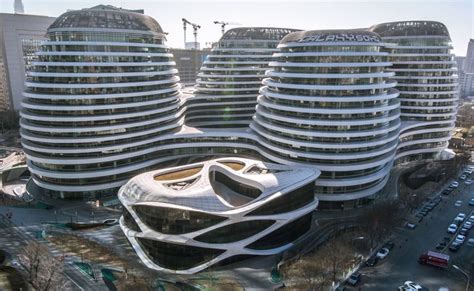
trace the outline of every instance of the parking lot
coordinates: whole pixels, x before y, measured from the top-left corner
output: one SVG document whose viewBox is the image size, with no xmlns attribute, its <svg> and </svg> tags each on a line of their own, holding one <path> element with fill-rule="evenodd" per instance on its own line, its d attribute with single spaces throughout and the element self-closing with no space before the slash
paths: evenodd
<svg viewBox="0 0 474 291">
<path fill-rule="evenodd" d="M 425 203 L 412 215 L 407 219 L 413 229 L 405 226 L 396 229 L 392 240 L 394 245 L 385 258 L 377 260 L 374 266 L 365 266 L 360 269 L 361 282 L 352 290 L 395 290 L 406 281 L 413 281 L 421 285 L 426 290 L 438 290 L 443 287 L 449 290 L 466 290 L 466 278 L 461 272 L 453 268 L 452 264 L 463 265 L 474 261 L 474 245 L 468 245 L 468 240 L 474 238 L 474 227 L 466 231 L 464 242 L 460 244 L 458 250 L 450 249 L 469 217 L 474 215 L 474 206 L 468 204 L 470 199 L 474 198 L 474 183 L 463 183 L 470 178 L 474 179 L 474 173 L 462 180 L 458 180 L 458 187 L 453 187 L 452 192 L 439 195 L 445 187 L 433 194 L 432 200 Z M 418 263 L 419 256 L 428 251 L 433 251 L 445 254 L 450 256 L 448 267 L 444 269 Z M 452 224 L 459 213 L 465 213 L 465 218 L 456 222 L 456 229 L 448 234 L 448 227 Z M 369 263 L 374 264 L 373 260 Z"/>
</svg>

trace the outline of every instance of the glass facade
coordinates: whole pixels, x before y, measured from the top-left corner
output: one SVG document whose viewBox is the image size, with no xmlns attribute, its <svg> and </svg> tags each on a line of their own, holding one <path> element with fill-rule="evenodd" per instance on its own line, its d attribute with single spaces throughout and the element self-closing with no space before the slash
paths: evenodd
<svg viewBox="0 0 474 291">
<path fill-rule="evenodd" d="M 143 205 L 135 205 L 133 208 L 143 223 L 152 229 L 158 232 L 168 234 L 181 234 L 188 233 L 204 229 L 226 220 L 226 218 L 202 212 L 193 211 L 171 208 Z"/>
<path fill-rule="evenodd" d="M 227 243 L 239 241 L 254 235 L 258 233 L 263 231 L 269 227 L 274 224 L 275 221 L 269 220 L 250 220 L 252 221 L 247 221 L 235 223 L 218 228 L 205 233 L 193 239 L 199 241 L 209 243 Z"/>
</svg>

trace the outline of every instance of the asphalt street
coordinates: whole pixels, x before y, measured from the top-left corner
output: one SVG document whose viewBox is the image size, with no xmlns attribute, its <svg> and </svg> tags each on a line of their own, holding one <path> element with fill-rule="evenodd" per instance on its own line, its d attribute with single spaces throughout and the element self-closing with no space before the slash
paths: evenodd
<svg viewBox="0 0 474 291">
<path fill-rule="evenodd" d="M 430 250 L 436 251 L 436 247 L 446 236 L 455 237 L 447 233 L 447 229 L 458 213 L 463 212 L 468 216 L 474 214 L 474 207 L 468 205 L 468 200 L 474 197 L 474 184 L 466 185 L 460 180 L 460 186 L 448 196 L 442 196 L 442 202 L 437 206 L 419 223 L 417 218 L 410 217 L 410 221 L 417 223 L 417 228 L 411 229 L 400 227 L 395 230 L 394 238 L 395 246 L 387 257 L 379 262 L 375 267 L 363 267 L 360 271 L 362 275 L 362 281 L 356 289 L 365 290 L 394 290 L 408 280 L 416 282 L 429 290 L 438 290 L 444 286 L 452 290 L 466 290 L 466 278 L 451 266 L 460 262 L 472 262 L 474 258 L 474 247 L 463 244 L 460 250 L 454 253 L 446 249 L 439 251 L 450 255 L 450 267 L 446 269 L 441 269 L 430 266 L 422 265 L 417 262 L 418 257 L 423 253 Z M 456 208 L 453 203 L 458 200 L 463 201 L 462 206 Z M 466 240 L 474 237 L 474 227 L 467 236 Z M 472 286 L 470 290 L 474 290 Z"/>
</svg>

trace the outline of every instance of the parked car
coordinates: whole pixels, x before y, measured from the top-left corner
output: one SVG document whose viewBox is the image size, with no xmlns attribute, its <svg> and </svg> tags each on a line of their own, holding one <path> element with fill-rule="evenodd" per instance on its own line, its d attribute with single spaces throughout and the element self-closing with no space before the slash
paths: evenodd
<svg viewBox="0 0 474 291">
<path fill-rule="evenodd" d="M 460 235 L 466 236 L 468 233 L 469 229 L 463 227 L 459 232 Z"/>
<path fill-rule="evenodd" d="M 453 182 L 452 182 L 450 186 L 454 188 L 457 188 L 459 186 L 459 182 L 455 181 Z"/>
<path fill-rule="evenodd" d="M 471 229 L 473 224 L 471 222 L 467 221 L 463 224 L 463 227 L 469 229 L 470 230 Z"/>
<path fill-rule="evenodd" d="M 463 182 L 467 185 L 469 185 L 473 183 L 474 181 L 470 179 L 467 179 Z"/>
<path fill-rule="evenodd" d="M 373 256 L 371 257 L 367 260 L 365 264 L 370 267 L 371 267 L 375 266 L 378 261 L 378 258 L 375 256 Z"/>
<path fill-rule="evenodd" d="M 415 223 L 407 222 L 405 225 L 405 227 L 411 229 L 415 229 L 417 225 Z"/>
<path fill-rule="evenodd" d="M 464 180 L 468 177 L 467 176 L 463 174 L 463 176 L 462 174 L 459 178 L 460 180 Z"/>
<path fill-rule="evenodd" d="M 455 224 L 451 224 L 448 228 L 447 232 L 451 234 L 452 234 L 456 233 L 458 226 Z"/>
<path fill-rule="evenodd" d="M 384 259 L 389 253 L 389 250 L 386 248 L 382 248 L 377 252 L 376 257 L 380 259 Z"/>
<path fill-rule="evenodd" d="M 470 206 L 474 206 L 474 198 L 470 199 L 468 203 Z"/>
<path fill-rule="evenodd" d="M 461 200 L 457 200 L 454 204 L 455 207 L 459 207 L 462 206 L 462 201 Z"/>
<path fill-rule="evenodd" d="M 457 252 L 460 248 L 461 244 L 456 242 L 454 242 L 450 245 L 449 250 L 453 252 Z"/>
<path fill-rule="evenodd" d="M 467 221 L 472 222 L 470 223 L 474 223 L 474 215 L 473 215 L 469 217 Z"/>
<path fill-rule="evenodd" d="M 361 274 L 359 272 L 355 272 L 357 273 L 353 273 L 347 280 L 347 284 L 348 283 L 353 286 L 357 285 L 361 280 Z"/>
<path fill-rule="evenodd" d="M 461 212 L 457 214 L 459 215 L 455 216 L 458 217 L 462 219 L 463 221 L 465 217 L 466 219 L 466 214 Z"/>
<path fill-rule="evenodd" d="M 454 242 L 461 244 L 463 244 L 465 240 L 465 236 L 463 235 L 457 235 L 457 237 L 456 237 Z"/>
</svg>

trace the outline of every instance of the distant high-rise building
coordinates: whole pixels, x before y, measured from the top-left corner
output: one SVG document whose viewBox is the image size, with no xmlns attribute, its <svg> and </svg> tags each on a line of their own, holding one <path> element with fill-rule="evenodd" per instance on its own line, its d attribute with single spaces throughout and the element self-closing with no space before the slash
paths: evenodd
<svg viewBox="0 0 474 291">
<path fill-rule="evenodd" d="M 24 14 L 24 7 L 22 1 L 23 0 L 15 0 L 14 3 L 14 10 L 15 14 Z"/>
<path fill-rule="evenodd" d="M 199 69 L 207 56 L 210 52 L 209 50 L 181 49 L 171 49 L 171 53 L 173 54 L 180 79 L 180 82 L 186 85 L 192 85 L 196 83 L 196 80 Z"/>
<path fill-rule="evenodd" d="M 0 111 L 11 110 L 19 110 L 21 101 L 27 69 L 33 64 L 33 58 L 41 43 L 45 38 L 45 34 L 48 27 L 56 19 L 51 17 L 21 14 L 10 14 L 0 13 Z"/>
<path fill-rule="evenodd" d="M 474 95 L 474 39 L 470 39 L 466 55 L 466 58 L 464 62 L 464 66 L 463 70 L 464 72 L 463 81 L 461 84 L 461 94 L 465 97 Z"/>
</svg>

